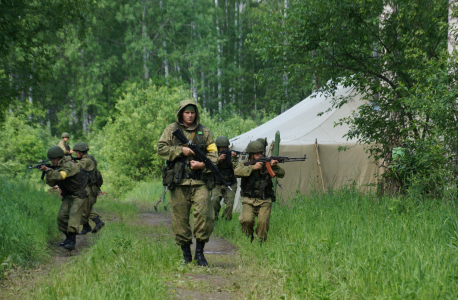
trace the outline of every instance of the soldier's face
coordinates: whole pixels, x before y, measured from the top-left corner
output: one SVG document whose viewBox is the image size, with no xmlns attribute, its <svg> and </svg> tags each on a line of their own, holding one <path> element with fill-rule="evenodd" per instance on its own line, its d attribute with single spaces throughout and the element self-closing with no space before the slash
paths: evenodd
<svg viewBox="0 0 458 300">
<path fill-rule="evenodd" d="M 78 158 L 82 158 L 83 157 L 83 153 L 79 151 L 75 151 L 76 154 Z"/>
<path fill-rule="evenodd" d="M 218 148 L 220 152 L 223 151 L 228 150 L 228 147 L 220 147 Z"/>
<path fill-rule="evenodd" d="M 69 138 L 64 138 L 62 139 L 66 142 L 68 142 Z"/>
<path fill-rule="evenodd" d="M 57 166 L 59 161 L 61 158 L 53 158 L 55 159 L 51 159 L 51 161 L 53 165 L 53 166 Z"/>
<path fill-rule="evenodd" d="M 193 125 L 196 117 L 196 112 L 194 111 L 184 111 L 183 114 L 183 121 L 185 126 L 189 127 Z"/>
<path fill-rule="evenodd" d="M 254 160 L 256 160 L 263 157 L 263 153 L 261 152 L 259 153 L 257 153 L 253 155 Z"/>
</svg>

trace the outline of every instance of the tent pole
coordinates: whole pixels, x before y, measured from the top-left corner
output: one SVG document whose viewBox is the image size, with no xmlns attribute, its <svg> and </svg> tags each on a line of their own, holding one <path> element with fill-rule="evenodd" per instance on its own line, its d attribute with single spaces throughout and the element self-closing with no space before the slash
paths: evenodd
<svg viewBox="0 0 458 300">
<path fill-rule="evenodd" d="M 321 177 L 322 187 L 324 193 L 325 191 L 324 184 L 322 175 L 322 171 L 321 164 L 319 156 L 318 147 L 317 139 L 316 138 L 315 145 L 316 152 L 317 158 L 317 184 L 318 182 L 318 172 L 320 173 Z"/>
<path fill-rule="evenodd" d="M 275 140 L 273 152 L 273 156 L 279 156 L 279 151 L 280 137 L 280 133 L 278 130 L 275 135 Z M 273 180 L 274 195 L 278 195 L 276 194 L 277 188 L 277 178 L 276 176 Z"/>
</svg>

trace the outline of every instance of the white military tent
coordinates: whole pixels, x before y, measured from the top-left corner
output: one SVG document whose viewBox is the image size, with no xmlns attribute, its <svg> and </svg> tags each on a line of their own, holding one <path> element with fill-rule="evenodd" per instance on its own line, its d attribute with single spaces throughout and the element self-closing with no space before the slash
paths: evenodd
<svg viewBox="0 0 458 300">
<path fill-rule="evenodd" d="M 285 163 L 280 165 L 286 170 L 286 176 L 278 181 L 283 188 L 277 187 L 277 197 L 285 201 L 298 192 L 305 194 L 309 193 L 313 190 L 319 191 L 333 189 L 354 183 L 365 190 L 368 184 L 376 183 L 376 175 L 379 171 L 377 164 L 369 158 L 364 145 L 357 145 L 356 141 L 348 140 L 342 136 L 348 132 L 348 126 L 334 126 L 339 119 L 350 116 L 360 105 L 364 103 L 359 94 L 352 93 L 352 89 L 339 87 L 334 96 L 329 97 L 320 93 L 310 96 L 280 115 L 266 123 L 250 131 L 231 139 L 231 148 L 235 150 L 244 150 L 250 141 L 266 137 L 268 141 L 271 155 L 273 151 L 273 143 L 276 131 L 280 131 L 280 156 L 303 157 L 305 153 L 308 159 L 304 162 Z M 337 97 L 352 95 L 353 100 L 339 109 L 332 108 L 332 98 Z M 241 208 L 240 199 L 240 186 L 236 195 L 234 210 L 239 212 Z M 338 152 L 338 146 L 346 146 L 348 150 Z M 320 116 L 317 115 L 321 112 L 326 112 Z"/>
</svg>

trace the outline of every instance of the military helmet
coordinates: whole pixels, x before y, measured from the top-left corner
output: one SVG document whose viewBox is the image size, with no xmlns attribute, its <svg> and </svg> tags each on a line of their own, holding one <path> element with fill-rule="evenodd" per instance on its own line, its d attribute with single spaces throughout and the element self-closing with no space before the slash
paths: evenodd
<svg viewBox="0 0 458 300">
<path fill-rule="evenodd" d="M 246 152 L 250 154 L 254 154 L 259 153 L 264 151 L 264 147 L 262 143 L 256 140 L 257 141 L 251 141 L 248 145 L 246 149 Z"/>
<path fill-rule="evenodd" d="M 217 138 L 215 143 L 217 147 L 229 147 L 230 143 L 228 138 L 224 136 L 221 136 Z"/>
<path fill-rule="evenodd" d="M 89 149 L 88 145 L 84 142 L 80 142 L 76 143 L 73 147 L 73 151 L 87 152 Z"/>
<path fill-rule="evenodd" d="M 264 149 L 267 145 L 266 146 L 267 142 L 265 138 L 258 138 L 257 141 L 261 142 L 261 143 L 264 147 Z"/>
<path fill-rule="evenodd" d="M 56 146 L 52 146 L 48 151 L 47 153 L 47 157 L 50 159 L 60 158 L 64 157 L 64 152 L 60 147 Z"/>
<path fill-rule="evenodd" d="M 61 138 L 70 138 L 69 134 L 66 132 L 64 132 L 61 136 Z"/>
</svg>

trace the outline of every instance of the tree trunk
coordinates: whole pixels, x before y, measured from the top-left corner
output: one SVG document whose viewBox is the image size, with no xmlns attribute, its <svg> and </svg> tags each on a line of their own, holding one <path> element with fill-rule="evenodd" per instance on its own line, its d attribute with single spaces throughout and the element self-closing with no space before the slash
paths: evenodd
<svg viewBox="0 0 458 300">
<path fill-rule="evenodd" d="M 146 1 L 143 1 L 142 21 L 142 36 L 144 40 L 144 43 L 146 43 L 148 37 L 147 34 L 146 22 L 145 18 L 146 10 Z M 143 59 L 144 75 L 144 79 L 148 79 L 149 77 L 149 70 L 147 64 L 149 54 L 145 45 L 143 48 Z"/>
</svg>

